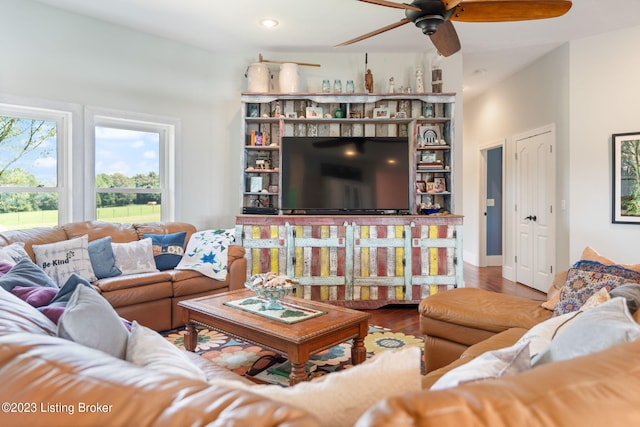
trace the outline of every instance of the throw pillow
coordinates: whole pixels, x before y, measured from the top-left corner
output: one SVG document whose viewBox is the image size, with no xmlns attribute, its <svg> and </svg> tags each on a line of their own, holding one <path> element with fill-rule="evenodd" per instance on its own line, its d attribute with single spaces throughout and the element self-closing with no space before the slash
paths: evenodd
<svg viewBox="0 0 640 427">
<path fill-rule="evenodd" d="M 141 240 L 125 243 L 112 243 L 116 267 L 121 271 L 123 275 L 127 275 L 140 273 L 155 272 L 157 271 L 153 254 L 152 243 L 150 238 L 146 238 Z"/>
<path fill-rule="evenodd" d="M 151 369 L 157 371 L 170 374 L 175 374 L 202 381 L 207 381 L 204 372 L 199 368 L 180 350 L 156 332 L 133 321 L 131 327 L 131 332 L 128 341 L 126 353 L 126 360 L 139 366 Z"/>
<path fill-rule="evenodd" d="M 106 300 L 93 289 L 85 286 L 77 286 L 58 322 L 58 336 L 95 349 L 100 350 L 119 358 L 124 359 L 126 352 L 128 332 L 116 312 Z"/>
<path fill-rule="evenodd" d="M 7 262 L 3 261 L 0 261 L 0 276 L 4 275 L 10 271 L 11 269 L 15 264 L 11 264 Z"/>
<path fill-rule="evenodd" d="M 601 264 L 593 261 L 578 261 L 569 271 L 566 282 L 561 291 L 559 300 L 554 309 L 554 316 L 578 310 L 592 295 L 602 288 L 606 288 L 609 292 L 618 286 L 630 282 L 640 282 L 640 272 L 635 271 L 618 266 Z"/>
<path fill-rule="evenodd" d="M 164 270 L 174 269 L 181 260 L 184 253 L 184 241 L 186 236 L 186 232 L 179 232 L 171 234 L 145 234 L 143 238 L 151 238 L 152 242 L 153 252 L 157 269 Z"/>
<path fill-rule="evenodd" d="M 110 235 L 105 237 L 89 242 L 88 247 L 89 255 L 96 277 L 99 279 L 118 276 L 123 273 L 115 266 L 115 258 L 112 247 L 112 239 Z"/>
<path fill-rule="evenodd" d="M 78 286 L 84 286 L 89 288 L 93 290 L 91 284 L 86 280 L 75 273 L 73 273 L 67 280 L 63 286 L 59 290 L 56 296 L 52 299 L 48 305 L 51 307 L 66 307 L 70 300 L 73 294 Z"/>
<path fill-rule="evenodd" d="M 29 256 L 25 250 L 23 242 L 14 242 L 7 246 L 0 248 L 0 261 L 5 262 L 13 266 L 22 259 L 29 258 Z"/>
<path fill-rule="evenodd" d="M 629 312 L 625 299 L 620 297 L 616 297 L 596 307 L 582 313 L 560 333 L 555 336 L 547 350 L 539 357 L 534 366 L 557 361 L 565 360 L 601 351 L 614 346 L 640 338 L 640 326 L 635 321 Z"/>
<path fill-rule="evenodd" d="M 17 262 L 8 273 L 0 277 L 0 287 L 10 292 L 15 286 L 28 287 L 32 287 L 36 286 L 43 287 L 50 287 L 57 288 L 57 285 L 53 281 L 41 268 L 36 265 L 29 259 L 25 258 Z"/>
<path fill-rule="evenodd" d="M 249 385 L 239 381 L 216 379 L 211 379 L 208 383 L 252 392 L 266 397 L 272 400 L 279 401 L 303 408 L 316 416 L 322 426 L 330 427 L 353 426 L 359 417 L 372 405 L 382 399 L 395 395 L 421 391 L 420 360 L 421 350 L 415 346 L 397 351 L 386 351 L 378 354 L 363 363 L 342 371 L 335 372 L 312 381 L 299 383 L 290 387 L 283 387 L 276 385 Z"/>
<path fill-rule="evenodd" d="M 192 234 L 187 245 L 186 252 L 182 259 L 176 267 L 179 270 L 195 270 L 208 277 L 219 280 L 225 280 L 227 275 L 228 253 L 227 249 L 234 240 L 234 230 L 209 230 L 197 232 Z"/>
<path fill-rule="evenodd" d="M 610 293 L 611 298 L 616 297 L 622 297 L 626 299 L 627 305 L 629 309 L 630 313 L 635 313 L 640 307 L 640 284 L 634 283 L 626 283 L 612 290 Z"/>
<path fill-rule="evenodd" d="M 90 259 L 88 249 L 88 234 L 81 237 L 53 243 L 40 245 L 32 245 L 37 263 L 59 286 L 63 285 L 72 273 L 76 273 L 90 281 L 95 281 L 96 277 Z"/>
<path fill-rule="evenodd" d="M 454 387 L 460 384 L 501 377 L 507 375 L 513 375 L 528 370 L 531 366 L 530 361 L 529 342 L 523 342 L 502 349 L 486 352 L 477 357 L 465 364 L 453 369 L 442 376 L 432 385 L 431 390 L 439 390 Z"/>
<path fill-rule="evenodd" d="M 49 287 L 33 286 L 29 287 L 15 286 L 11 291 L 12 294 L 36 308 L 48 305 L 54 298 L 58 292 L 58 288 Z"/>
</svg>

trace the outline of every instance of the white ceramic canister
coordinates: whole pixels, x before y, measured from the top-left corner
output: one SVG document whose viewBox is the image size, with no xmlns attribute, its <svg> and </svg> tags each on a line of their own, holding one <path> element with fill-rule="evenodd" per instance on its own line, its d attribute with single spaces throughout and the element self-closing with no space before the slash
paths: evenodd
<svg viewBox="0 0 640 427">
<path fill-rule="evenodd" d="M 268 93 L 269 91 L 270 72 L 268 66 L 264 63 L 253 63 L 249 65 L 247 73 L 248 83 L 248 92 L 264 93 Z"/>
<path fill-rule="evenodd" d="M 299 69 L 298 64 L 292 63 L 283 63 L 280 67 L 279 81 L 280 91 L 282 93 L 292 93 L 299 92 Z"/>
</svg>

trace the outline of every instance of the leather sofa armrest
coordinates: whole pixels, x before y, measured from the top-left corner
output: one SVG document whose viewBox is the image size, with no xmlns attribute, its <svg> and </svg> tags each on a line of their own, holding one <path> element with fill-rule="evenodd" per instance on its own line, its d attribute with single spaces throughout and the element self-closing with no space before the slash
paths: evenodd
<svg viewBox="0 0 640 427">
<path fill-rule="evenodd" d="M 237 245 L 230 245 L 228 252 L 228 270 L 229 290 L 243 289 L 247 274 L 247 261 L 245 257 L 246 252 L 244 247 Z"/>
</svg>

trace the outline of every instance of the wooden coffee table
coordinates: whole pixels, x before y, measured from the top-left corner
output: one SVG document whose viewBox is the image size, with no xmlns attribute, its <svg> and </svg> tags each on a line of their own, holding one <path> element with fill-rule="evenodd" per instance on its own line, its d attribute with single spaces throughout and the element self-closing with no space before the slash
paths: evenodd
<svg viewBox="0 0 640 427">
<path fill-rule="evenodd" d="M 262 346 L 287 357 L 293 366 L 289 380 L 291 385 L 307 379 L 305 364 L 312 355 L 351 339 L 353 343 L 351 354 L 353 364 L 359 364 L 366 359 L 364 340 L 368 332 L 368 322 L 370 314 L 346 308 L 309 300 L 286 296 L 282 301 L 305 307 L 325 311 L 322 315 L 291 324 L 269 319 L 243 310 L 225 305 L 224 303 L 256 295 L 248 289 L 243 289 L 214 295 L 181 301 L 177 304 L 185 309 L 186 334 L 184 338 L 186 350 L 194 351 L 197 343 L 197 325 L 207 327 L 246 341 Z"/>
</svg>

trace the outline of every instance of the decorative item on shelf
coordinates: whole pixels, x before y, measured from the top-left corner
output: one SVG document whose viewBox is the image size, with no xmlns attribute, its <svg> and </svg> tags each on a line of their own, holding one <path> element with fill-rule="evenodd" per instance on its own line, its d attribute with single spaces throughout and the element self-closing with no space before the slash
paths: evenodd
<svg viewBox="0 0 640 427">
<path fill-rule="evenodd" d="M 278 189 L 279 189 L 278 185 L 269 185 L 268 191 L 270 192 L 268 193 L 278 193 Z"/>
<path fill-rule="evenodd" d="M 424 91 L 423 72 L 421 67 L 416 68 L 416 92 L 421 93 L 425 92 Z"/>
<path fill-rule="evenodd" d="M 426 181 L 422 180 L 418 180 L 417 182 L 416 180 L 416 192 L 421 193 L 426 193 L 427 190 L 426 185 L 427 184 Z"/>
<path fill-rule="evenodd" d="M 278 275 L 272 272 L 253 275 L 245 283 L 245 287 L 255 292 L 259 297 L 269 299 L 263 306 L 261 310 L 280 310 L 284 309 L 280 302 L 281 299 L 288 295 L 292 294 L 298 282 L 284 275 Z"/>
<path fill-rule="evenodd" d="M 322 118 L 323 115 L 323 111 L 321 107 L 306 107 L 306 118 L 316 119 L 321 118 Z"/>
<path fill-rule="evenodd" d="M 350 119 L 351 118 L 355 118 L 357 119 L 362 118 L 362 112 L 358 110 L 351 110 L 349 114 Z"/>
<path fill-rule="evenodd" d="M 334 112 L 334 117 L 337 118 L 344 118 L 344 110 L 343 112 L 342 108 L 338 107 Z"/>
<path fill-rule="evenodd" d="M 436 192 L 435 187 L 435 183 L 433 182 L 427 182 L 426 185 L 426 192 L 429 193 L 434 193 Z"/>
<path fill-rule="evenodd" d="M 270 89 L 269 85 L 271 77 L 270 71 L 268 67 L 265 63 L 259 62 L 250 64 L 245 74 L 248 80 L 248 92 L 264 93 L 268 93 Z"/>
<path fill-rule="evenodd" d="M 322 93 L 330 93 L 331 91 L 330 82 L 328 79 L 324 79 L 322 83 Z"/>
<path fill-rule="evenodd" d="M 438 66 L 434 66 L 432 69 L 432 92 L 437 93 L 441 93 L 442 91 L 443 84 L 442 83 L 442 70 Z"/>
<path fill-rule="evenodd" d="M 355 92 L 355 88 L 353 80 L 347 80 L 346 87 L 346 93 L 352 94 Z"/>
<path fill-rule="evenodd" d="M 298 114 L 295 112 L 288 112 L 284 114 L 286 118 L 290 118 L 294 119 L 298 118 Z"/>
<path fill-rule="evenodd" d="M 279 81 L 280 89 L 280 93 L 294 93 L 300 91 L 299 84 L 299 69 L 297 63 L 282 63 L 280 67 Z"/>
<path fill-rule="evenodd" d="M 429 104 L 431 103 L 427 104 L 426 103 L 424 110 L 424 116 L 427 118 L 433 118 L 434 116 L 433 104 Z"/>
<path fill-rule="evenodd" d="M 403 113 L 403 118 L 409 117 L 410 113 L 410 101 L 408 100 L 400 100 L 398 104 L 398 113 Z"/>
<path fill-rule="evenodd" d="M 250 177 L 250 184 L 249 191 L 252 193 L 256 193 L 261 191 L 263 187 L 262 188 L 263 182 L 262 177 L 258 177 L 254 176 L 255 177 Z"/>
<path fill-rule="evenodd" d="M 249 104 L 249 109 L 248 107 L 249 113 L 249 117 L 255 118 L 259 117 L 259 108 L 258 104 Z"/>
<path fill-rule="evenodd" d="M 372 73 L 370 69 L 367 69 L 365 76 L 365 86 L 368 93 L 373 93 L 374 89 L 374 82 Z"/>
<path fill-rule="evenodd" d="M 335 79 L 337 80 L 334 80 L 333 88 L 333 92 L 336 93 L 342 93 L 342 83 L 340 79 Z"/>
<path fill-rule="evenodd" d="M 439 177 L 441 178 L 434 178 L 435 190 L 435 192 L 439 193 L 446 192 L 446 182 L 445 178 Z"/>
<path fill-rule="evenodd" d="M 373 118 L 379 119 L 382 118 L 390 118 L 390 112 L 389 107 L 383 106 L 381 107 L 374 108 L 373 113 Z"/>
<path fill-rule="evenodd" d="M 430 145 L 438 145 L 440 136 L 438 127 L 431 125 L 419 125 L 418 128 L 418 147 L 423 148 Z"/>
<path fill-rule="evenodd" d="M 395 80 L 393 76 L 389 78 L 389 82 L 388 91 L 390 93 L 395 93 Z"/>
<path fill-rule="evenodd" d="M 272 112 L 272 117 L 278 118 L 282 115 L 280 103 L 277 100 L 274 104 L 274 108 Z"/>
</svg>

